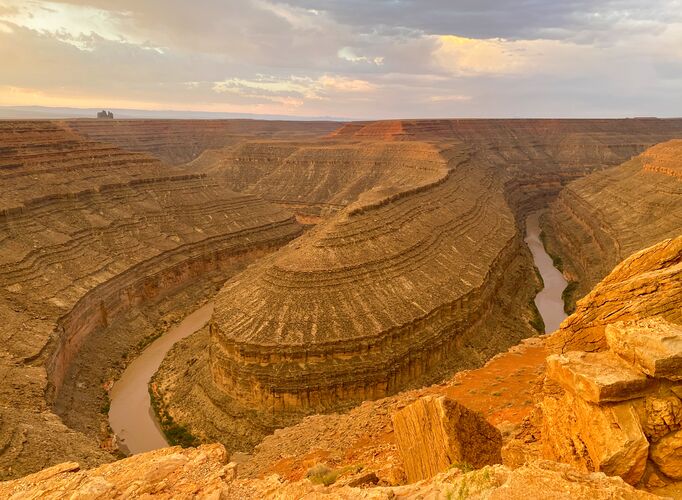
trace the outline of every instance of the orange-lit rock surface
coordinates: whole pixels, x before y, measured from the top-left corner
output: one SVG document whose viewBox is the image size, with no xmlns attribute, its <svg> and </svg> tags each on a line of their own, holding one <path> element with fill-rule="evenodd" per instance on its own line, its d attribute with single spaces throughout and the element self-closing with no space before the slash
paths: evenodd
<svg viewBox="0 0 682 500">
<path fill-rule="evenodd" d="M 535 287 L 519 229 L 528 210 L 540 207 L 572 179 L 623 161 L 652 143 L 675 136 L 682 121 L 644 120 L 411 120 L 349 124 L 323 139 L 312 141 L 249 141 L 204 153 L 191 167 L 224 179 L 233 189 L 260 195 L 294 209 L 299 215 L 320 217 L 320 223 L 296 241 L 229 281 L 217 297 L 208 342 L 210 355 L 191 356 L 188 349 L 174 351 L 156 381 L 168 411 L 200 437 L 247 450 L 275 428 L 291 424 L 310 414 L 346 409 L 358 403 L 433 382 L 458 369 L 480 366 L 486 359 L 534 332 L 529 324 L 534 312 L 530 303 Z M 190 363 L 190 377 L 178 377 Z M 194 352 L 207 349 L 195 343 Z"/>
<path fill-rule="evenodd" d="M 59 401 L 68 371 L 92 333 L 113 327 L 127 312 L 181 290 L 211 275 L 220 274 L 249 252 L 268 252 L 299 235 L 302 229 L 291 213 L 251 195 L 237 194 L 219 182 L 204 175 L 165 165 L 147 154 L 126 151 L 107 143 L 88 140 L 56 122 L 37 121 L 33 122 L 0 122 L 0 322 L 0 478 L 9 478 L 70 458 L 89 465 L 113 458 L 98 447 L 98 429 L 90 435 L 67 427 L 54 412 L 54 404 Z M 99 387 L 105 380 L 80 380 L 85 385 Z"/>
</svg>

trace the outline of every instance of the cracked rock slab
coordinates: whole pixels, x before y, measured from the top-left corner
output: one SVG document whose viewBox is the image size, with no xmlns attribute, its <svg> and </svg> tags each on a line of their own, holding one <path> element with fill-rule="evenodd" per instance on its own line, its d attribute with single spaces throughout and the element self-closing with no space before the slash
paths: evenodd
<svg viewBox="0 0 682 500">
<path fill-rule="evenodd" d="M 664 378 L 675 381 L 682 380 L 682 326 L 671 323 L 661 318 L 653 318 L 642 321 L 634 322 L 619 322 L 607 326 L 605 332 L 607 342 L 612 351 L 651 377 Z"/>
<path fill-rule="evenodd" d="M 564 389 L 577 395 L 586 401 L 598 404 L 605 402 L 616 402 L 632 399 L 640 396 L 648 391 L 652 383 L 646 376 L 636 370 L 619 357 L 609 352 L 588 353 L 574 351 L 559 355 L 552 355 L 547 358 L 547 377 L 556 382 Z"/>
</svg>

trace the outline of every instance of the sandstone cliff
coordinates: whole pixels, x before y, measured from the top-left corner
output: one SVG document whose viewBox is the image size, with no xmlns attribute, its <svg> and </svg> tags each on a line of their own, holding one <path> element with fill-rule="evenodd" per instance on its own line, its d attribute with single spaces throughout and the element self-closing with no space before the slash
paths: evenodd
<svg viewBox="0 0 682 500">
<path fill-rule="evenodd" d="M 567 298 L 567 307 L 572 308 L 576 299 L 585 295 L 614 265 L 634 252 L 668 237 L 679 235 L 682 231 L 682 140 L 673 140 L 652 147 L 637 157 L 615 168 L 596 173 L 568 185 L 552 205 L 545 222 L 545 227 L 550 253 L 560 256 L 565 274 L 576 283 Z"/>
<path fill-rule="evenodd" d="M 91 464 L 112 458 L 100 449 L 96 437 L 66 429 L 51 407 L 59 399 L 65 376 L 75 356 L 93 332 L 110 327 L 129 310 L 179 290 L 209 274 L 228 268 L 236 257 L 250 251 L 272 249 L 299 235 L 301 228 L 290 213 L 252 196 L 236 194 L 214 179 L 167 166 L 145 154 L 127 152 L 109 144 L 87 140 L 54 122 L 0 122 L 0 175 L 3 187 L 0 193 L 0 375 L 0 478 L 13 477 L 68 458 Z M 87 380 L 96 387 L 104 380 Z"/>
</svg>

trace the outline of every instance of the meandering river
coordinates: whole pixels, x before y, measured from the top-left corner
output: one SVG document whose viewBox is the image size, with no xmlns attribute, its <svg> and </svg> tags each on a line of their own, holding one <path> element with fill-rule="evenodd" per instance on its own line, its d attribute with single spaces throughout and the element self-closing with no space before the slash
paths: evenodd
<svg viewBox="0 0 682 500">
<path fill-rule="evenodd" d="M 554 267 L 552 259 L 547 253 L 540 238 L 540 228 L 539 224 L 540 212 L 535 212 L 527 218 L 526 236 L 525 241 L 530 249 L 537 267 L 544 282 L 544 287 L 536 296 L 535 303 L 544 321 L 546 333 L 554 332 L 566 316 L 562 297 L 562 293 L 567 286 L 567 282 L 561 272 Z"/>
<path fill-rule="evenodd" d="M 209 320 L 213 311 L 213 304 L 209 303 L 190 314 L 180 323 L 152 343 L 126 368 L 121 377 L 113 386 L 110 395 L 109 421 L 122 451 L 132 454 L 144 452 L 168 446 L 152 408 L 148 388 L 151 378 L 158 369 L 167 352 L 178 341 L 201 329 Z"/>
<path fill-rule="evenodd" d="M 209 320 L 213 311 L 213 304 L 209 303 L 189 315 L 179 324 L 148 346 L 126 369 L 111 390 L 109 420 L 112 429 L 117 437 L 119 446 L 124 452 L 134 454 L 168 446 L 152 408 L 148 390 L 149 381 L 159 367 L 168 350 L 178 341 L 201 329 Z M 566 316 L 563 307 L 562 293 L 567 284 L 562 274 L 555 268 L 540 239 L 539 211 L 527 217 L 527 232 L 525 240 L 530 249 L 544 282 L 544 287 L 535 298 L 535 302 L 544 321 L 546 333 L 555 331 Z"/>
</svg>

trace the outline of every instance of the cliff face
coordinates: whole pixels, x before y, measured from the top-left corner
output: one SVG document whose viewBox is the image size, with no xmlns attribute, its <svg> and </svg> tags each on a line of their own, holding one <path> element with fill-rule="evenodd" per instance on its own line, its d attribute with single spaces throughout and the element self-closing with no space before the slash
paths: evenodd
<svg viewBox="0 0 682 500">
<path fill-rule="evenodd" d="M 679 235 L 682 230 L 682 140 L 673 140 L 652 147 L 637 157 L 615 168 L 593 174 L 568 185 L 552 205 L 545 221 L 545 226 L 550 252 L 561 257 L 565 273 L 576 283 L 574 291 L 569 298 L 570 306 L 588 291 L 617 263 L 634 252 L 668 237 Z"/>
<path fill-rule="evenodd" d="M 211 271 L 219 271 L 236 256 L 254 250 L 272 249 L 297 236 L 301 230 L 291 214 L 252 196 L 236 194 L 211 178 L 168 167 L 148 155 L 123 151 L 109 144 L 86 140 L 54 122 L 0 122 L 0 176 L 3 187 L 0 196 L 0 367 L 3 382 L 0 394 L 0 476 L 11 477 L 69 457 L 91 463 L 108 459 L 93 438 L 68 430 L 51 410 L 52 403 L 59 398 L 64 376 L 81 346 L 94 331 L 107 328 L 130 309 L 181 289 Z"/>
<path fill-rule="evenodd" d="M 655 316 L 660 316 L 674 323 L 682 324 L 682 235 L 676 238 L 665 240 L 649 248 L 637 252 L 621 263 L 589 293 L 577 303 L 576 311 L 563 322 L 560 329 L 551 337 L 550 345 L 553 350 L 560 353 L 577 350 L 591 352 L 606 349 L 605 331 L 608 324 L 618 321 L 634 320 Z"/>
<path fill-rule="evenodd" d="M 275 428 L 288 425 L 307 414 L 337 410 L 436 380 L 455 369 L 474 366 L 533 332 L 528 323 L 533 313 L 530 303 L 536 289 L 530 259 L 519 237 L 524 214 L 541 207 L 572 179 L 623 160 L 648 145 L 682 131 L 682 121 L 644 120 L 556 120 L 439 120 L 349 124 L 324 140 L 297 143 L 251 142 L 206 153 L 190 166 L 222 178 L 235 189 L 253 192 L 304 213 L 324 215 L 327 219 L 300 239 L 227 283 L 218 298 L 210 330 L 209 355 L 193 357 L 176 350 L 158 376 L 159 388 L 172 414 L 200 436 L 246 450 Z M 192 383 L 173 374 L 189 363 Z"/>
</svg>

